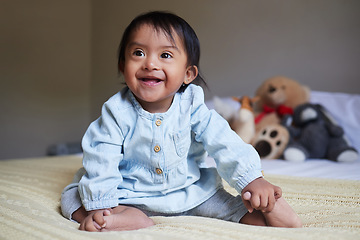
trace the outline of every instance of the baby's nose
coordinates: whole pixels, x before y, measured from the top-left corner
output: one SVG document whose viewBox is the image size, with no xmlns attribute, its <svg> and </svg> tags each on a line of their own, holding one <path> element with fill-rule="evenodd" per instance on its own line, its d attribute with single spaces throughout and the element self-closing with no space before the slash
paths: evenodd
<svg viewBox="0 0 360 240">
<path fill-rule="evenodd" d="M 158 70 L 160 69 L 158 59 L 157 61 L 156 57 L 148 56 L 145 62 L 144 68 L 149 71 Z"/>
</svg>

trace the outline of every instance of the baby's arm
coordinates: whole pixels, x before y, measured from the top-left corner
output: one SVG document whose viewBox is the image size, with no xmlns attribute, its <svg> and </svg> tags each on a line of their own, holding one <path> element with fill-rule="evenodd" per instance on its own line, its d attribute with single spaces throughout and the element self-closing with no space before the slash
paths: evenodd
<svg viewBox="0 0 360 240">
<path fill-rule="evenodd" d="M 276 200 L 282 196 L 282 191 L 280 187 L 273 185 L 261 177 L 254 180 L 247 185 L 242 191 L 242 196 L 244 204 L 250 213 L 255 209 L 264 212 L 270 212 L 273 210 Z"/>
</svg>

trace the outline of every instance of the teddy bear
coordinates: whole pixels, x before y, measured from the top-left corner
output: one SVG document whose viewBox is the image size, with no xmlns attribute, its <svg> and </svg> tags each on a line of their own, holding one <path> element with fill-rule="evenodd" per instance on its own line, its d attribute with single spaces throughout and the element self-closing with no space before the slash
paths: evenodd
<svg viewBox="0 0 360 240">
<path fill-rule="evenodd" d="M 255 135 L 251 143 L 257 151 L 261 159 L 276 159 L 280 158 L 288 143 L 290 137 L 287 128 L 277 123 L 267 125 L 263 126 Z"/>
<path fill-rule="evenodd" d="M 289 141 L 290 136 L 286 127 L 281 124 L 283 116 L 292 115 L 294 108 L 309 101 L 310 95 L 310 89 L 306 86 L 302 85 L 295 80 L 284 76 L 274 76 L 264 81 L 258 88 L 255 93 L 257 100 L 254 104 L 255 124 L 255 135 L 252 140 L 251 143 L 258 152 L 261 158 L 266 159 L 276 159 L 281 157 Z"/>
<path fill-rule="evenodd" d="M 295 162 L 302 162 L 309 158 L 324 159 L 328 159 L 340 162 L 351 162 L 357 160 L 359 156 L 357 150 L 349 145 L 349 144 L 345 138 L 343 129 L 338 125 L 328 112 L 322 105 L 318 104 L 305 103 L 295 108 L 292 116 L 288 115 L 282 120 L 284 125 L 288 128 L 290 136 L 289 144 L 284 151 L 283 155 L 285 160 Z"/>
<path fill-rule="evenodd" d="M 276 76 L 268 79 L 263 82 L 256 90 L 255 95 L 259 98 L 254 105 L 254 111 L 256 116 L 255 120 L 257 125 L 257 128 L 261 128 L 264 124 L 273 123 L 280 123 L 282 116 L 290 114 L 290 116 L 293 112 L 293 109 L 299 105 L 309 102 L 310 96 L 310 90 L 307 86 L 299 84 L 297 81 L 287 77 L 281 76 Z"/>
</svg>

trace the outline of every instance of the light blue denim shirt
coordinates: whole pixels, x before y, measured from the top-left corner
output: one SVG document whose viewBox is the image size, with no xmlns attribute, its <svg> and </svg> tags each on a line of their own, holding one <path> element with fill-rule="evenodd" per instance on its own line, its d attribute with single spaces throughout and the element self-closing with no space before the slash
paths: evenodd
<svg viewBox="0 0 360 240">
<path fill-rule="evenodd" d="M 84 152 L 83 163 L 86 173 L 79 182 L 79 191 L 82 202 L 87 211 L 91 210 L 114 207 L 120 204 L 130 204 L 146 210 L 165 213 L 176 213 L 186 211 L 195 207 L 208 199 L 222 186 L 220 176 L 239 192 L 250 182 L 261 176 L 261 169 L 259 156 L 252 146 L 243 142 L 237 134 L 231 130 L 226 120 L 214 111 L 207 108 L 204 102 L 204 94 L 201 87 L 192 84 L 182 93 L 176 93 L 171 107 L 164 113 L 150 113 L 144 110 L 127 87 L 112 97 L 103 105 L 101 117 L 90 125 L 83 138 L 82 144 Z M 215 159 L 218 168 L 206 168 L 203 163 L 208 154 Z"/>
</svg>

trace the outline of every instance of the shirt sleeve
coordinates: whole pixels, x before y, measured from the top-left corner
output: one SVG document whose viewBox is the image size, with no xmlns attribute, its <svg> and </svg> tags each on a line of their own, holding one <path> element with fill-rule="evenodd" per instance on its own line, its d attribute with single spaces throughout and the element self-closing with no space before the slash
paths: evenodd
<svg viewBox="0 0 360 240">
<path fill-rule="evenodd" d="M 261 169 L 261 163 L 260 158 L 253 146 L 244 142 L 230 127 L 227 121 L 223 118 L 214 110 L 209 110 L 205 104 L 203 91 L 201 88 L 197 88 L 193 93 L 192 112 L 191 121 L 192 129 L 195 134 L 195 140 L 202 143 L 205 149 L 211 157 L 213 157 L 217 165 L 217 170 L 220 176 L 228 182 L 230 186 L 236 189 L 239 193 L 252 181 L 262 176 Z"/>
<path fill-rule="evenodd" d="M 79 183 L 79 192 L 83 205 L 87 211 L 114 207 L 118 205 L 118 193 L 117 188 L 123 180 L 119 170 L 119 162 L 123 159 L 122 146 L 124 137 L 114 116 L 114 112 L 117 109 L 108 102 L 103 105 L 101 117 L 92 123 L 91 123 L 84 136 L 82 141 L 82 145 L 84 154 L 83 161 L 83 165 L 86 171 Z"/>
</svg>

